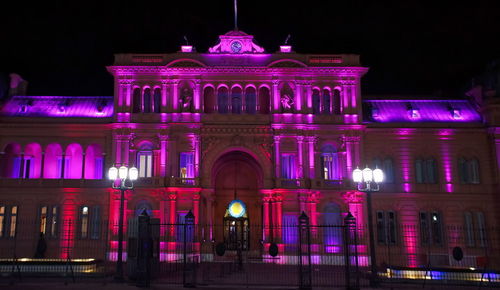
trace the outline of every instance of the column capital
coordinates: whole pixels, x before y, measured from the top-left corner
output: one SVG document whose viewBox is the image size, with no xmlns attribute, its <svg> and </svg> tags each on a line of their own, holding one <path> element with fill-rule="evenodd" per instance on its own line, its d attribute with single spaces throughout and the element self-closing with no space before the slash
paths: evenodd
<svg viewBox="0 0 500 290">
<path fill-rule="evenodd" d="M 177 198 L 177 194 L 171 193 L 169 194 L 168 195 L 168 199 L 171 200 L 176 200 Z"/>
<path fill-rule="evenodd" d="M 280 135 L 276 135 L 274 136 L 273 137 L 275 143 L 279 143 L 281 138 L 283 137 Z"/>
<path fill-rule="evenodd" d="M 350 204 L 353 203 L 362 203 L 363 201 L 363 194 L 360 192 L 355 191 L 353 192 L 346 192 L 342 194 L 342 198 L 348 203 Z"/>
<path fill-rule="evenodd" d="M 307 136 L 306 138 L 308 142 L 315 143 L 317 143 L 319 139 L 317 136 Z"/>
<path fill-rule="evenodd" d="M 297 136 L 296 139 L 298 143 L 303 143 L 303 142 L 305 138 L 304 136 Z"/>
</svg>

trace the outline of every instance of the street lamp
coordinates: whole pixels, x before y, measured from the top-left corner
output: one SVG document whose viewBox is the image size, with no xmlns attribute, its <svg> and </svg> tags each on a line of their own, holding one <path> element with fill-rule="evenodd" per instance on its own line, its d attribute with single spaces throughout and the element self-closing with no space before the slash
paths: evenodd
<svg viewBox="0 0 500 290">
<path fill-rule="evenodd" d="M 138 171 L 136 167 L 131 167 L 130 169 L 125 166 L 121 166 L 120 168 L 113 167 L 109 168 L 108 174 L 108 178 L 112 181 L 112 189 L 118 189 L 121 191 L 120 204 L 119 220 L 118 239 L 118 244 L 117 263 L 116 268 L 115 281 L 121 282 L 124 281 L 122 255 L 123 257 L 123 237 L 124 215 L 124 199 L 125 191 L 128 190 L 133 189 L 133 181 L 137 180 L 138 176 Z M 126 184 L 128 179 L 130 180 L 129 185 Z M 116 185 L 118 179 L 119 181 L 119 185 Z"/>
<path fill-rule="evenodd" d="M 373 170 L 367 167 L 362 170 L 358 168 L 354 169 L 352 176 L 353 180 L 357 185 L 357 190 L 367 193 L 368 228 L 369 232 L 370 260 L 371 262 L 370 287 L 377 287 L 378 285 L 377 267 L 375 249 L 374 232 L 373 227 L 372 204 L 371 196 L 372 192 L 378 192 L 380 188 L 379 187 L 379 183 L 383 182 L 384 176 L 383 171 L 377 168 Z"/>
</svg>

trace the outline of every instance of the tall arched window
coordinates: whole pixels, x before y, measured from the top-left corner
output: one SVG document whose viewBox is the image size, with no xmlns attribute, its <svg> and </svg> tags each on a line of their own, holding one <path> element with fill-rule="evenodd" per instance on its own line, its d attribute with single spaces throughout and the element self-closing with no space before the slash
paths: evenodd
<svg viewBox="0 0 500 290">
<path fill-rule="evenodd" d="M 228 88 L 224 87 L 220 87 L 218 90 L 217 95 L 217 101 L 218 109 L 218 113 L 223 114 L 229 113 L 228 112 Z"/>
<path fill-rule="evenodd" d="M 215 110 L 215 95 L 214 88 L 209 86 L 204 89 L 204 112 L 207 113 L 213 113 Z"/>
<path fill-rule="evenodd" d="M 245 112 L 248 114 L 255 114 L 256 110 L 256 92 L 255 88 L 251 87 L 247 87 L 245 91 Z"/>
<path fill-rule="evenodd" d="M 37 143 L 31 143 L 26 146 L 24 152 L 24 159 L 23 178 L 40 178 L 41 172 L 41 146 Z"/>
<path fill-rule="evenodd" d="M 330 253 L 338 253 L 342 244 L 342 222 L 340 206 L 337 203 L 331 202 L 325 205 L 323 209 L 323 236 L 325 248 L 325 252 Z"/>
<path fill-rule="evenodd" d="M 337 114 L 341 114 L 341 99 L 340 90 L 336 89 L 333 92 L 333 113 L 339 115 Z"/>
<path fill-rule="evenodd" d="M 153 147 L 151 143 L 145 143 L 140 146 L 139 152 L 138 150 L 137 155 L 137 160 L 136 162 L 139 173 L 139 177 L 148 178 L 153 176 Z"/>
<path fill-rule="evenodd" d="M 234 114 L 241 114 L 242 100 L 242 89 L 239 87 L 233 87 L 231 93 L 231 112 Z"/>
<path fill-rule="evenodd" d="M 87 147 L 85 157 L 85 168 L 84 179 L 102 179 L 103 175 L 104 166 L 104 162 L 103 153 L 100 145 L 96 144 L 92 144 Z"/>
<path fill-rule="evenodd" d="M 328 180 L 341 180 L 337 150 L 331 145 L 324 145 L 321 150 L 321 165 L 322 175 L 323 179 Z"/>
<path fill-rule="evenodd" d="M 151 89 L 149 88 L 145 88 L 143 94 L 143 112 L 146 113 L 151 113 L 152 104 L 151 103 Z"/>
<path fill-rule="evenodd" d="M 280 91 L 280 96 L 281 108 L 283 113 L 290 113 L 294 111 L 295 98 L 294 97 L 294 92 L 291 87 L 287 84 L 284 84 Z"/>
<path fill-rule="evenodd" d="M 0 165 L 2 169 L 2 177 L 11 178 L 19 178 L 21 174 L 21 148 L 20 144 L 15 143 L 11 143 L 6 146 L 4 150 L 4 154 L 2 154 L 2 162 Z"/>
<path fill-rule="evenodd" d="M 139 113 L 143 110 L 141 110 L 142 105 L 141 100 L 141 90 L 139 87 L 135 87 L 133 91 L 133 113 Z"/>
<path fill-rule="evenodd" d="M 83 159 L 82 148 L 80 144 L 74 143 L 68 146 L 66 150 L 66 154 L 64 162 L 65 162 L 64 167 L 64 178 L 71 179 L 78 179 L 82 178 L 82 163 Z"/>
<path fill-rule="evenodd" d="M 135 210 L 135 217 L 137 217 L 141 215 L 145 210 L 148 215 L 149 217 L 153 217 L 153 209 L 151 205 L 148 201 L 142 200 L 136 205 Z"/>
<path fill-rule="evenodd" d="M 153 103 L 154 113 L 160 113 L 161 109 L 161 89 L 159 88 L 155 88 L 154 91 L 153 96 L 154 101 Z"/>
<path fill-rule="evenodd" d="M 322 112 L 325 114 L 331 114 L 331 95 L 329 90 L 328 89 L 324 89 L 323 92 L 323 105 Z"/>
<path fill-rule="evenodd" d="M 56 143 L 52 143 L 47 146 L 45 150 L 44 167 L 43 178 L 62 178 L 62 149 L 60 145 Z"/>
<path fill-rule="evenodd" d="M 266 87 L 261 87 L 259 90 L 259 112 L 262 114 L 269 114 L 270 104 L 270 92 L 268 88 Z"/>
<path fill-rule="evenodd" d="M 320 92 L 318 89 L 314 89 L 312 94 L 312 98 L 313 114 L 319 114 L 320 112 Z"/>
</svg>

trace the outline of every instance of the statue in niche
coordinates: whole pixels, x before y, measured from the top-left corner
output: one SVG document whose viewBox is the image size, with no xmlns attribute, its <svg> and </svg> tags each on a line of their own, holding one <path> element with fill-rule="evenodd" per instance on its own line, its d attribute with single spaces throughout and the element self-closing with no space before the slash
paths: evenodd
<svg viewBox="0 0 500 290">
<path fill-rule="evenodd" d="M 193 94 L 191 89 L 185 87 L 185 88 L 182 89 L 179 100 L 180 106 L 182 112 L 189 112 L 191 108 L 191 103 L 193 98 Z"/>
<path fill-rule="evenodd" d="M 288 112 L 292 111 L 292 107 L 294 103 L 293 98 L 287 93 L 283 94 L 281 96 L 280 102 L 281 100 L 282 107 L 285 112 Z"/>
</svg>

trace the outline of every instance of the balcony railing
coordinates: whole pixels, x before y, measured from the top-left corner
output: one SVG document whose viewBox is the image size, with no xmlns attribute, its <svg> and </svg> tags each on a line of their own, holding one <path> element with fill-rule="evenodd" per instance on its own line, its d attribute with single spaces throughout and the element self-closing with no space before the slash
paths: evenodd
<svg viewBox="0 0 500 290">
<path fill-rule="evenodd" d="M 199 187 L 200 183 L 199 178 L 188 178 L 174 177 L 170 177 L 169 179 L 168 186 L 173 187 Z"/>
<path fill-rule="evenodd" d="M 308 183 L 306 179 L 287 179 L 280 178 L 276 179 L 276 185 L 274 185 L 278 188 L 306 188 L 308 187 Z"/>
</svg>

